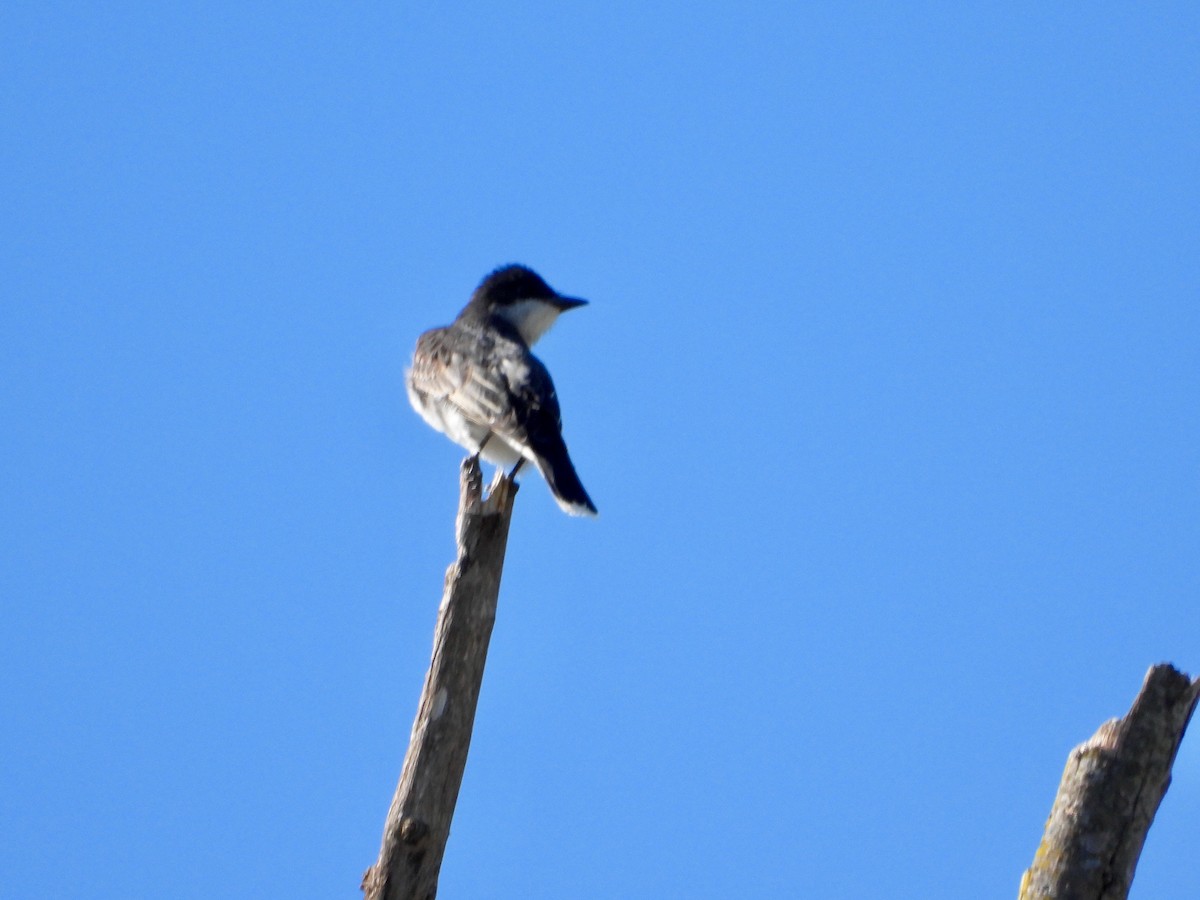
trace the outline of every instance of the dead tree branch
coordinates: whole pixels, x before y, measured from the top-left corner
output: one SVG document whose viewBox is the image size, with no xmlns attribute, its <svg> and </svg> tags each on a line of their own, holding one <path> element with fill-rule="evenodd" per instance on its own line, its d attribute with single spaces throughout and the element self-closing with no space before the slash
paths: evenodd
<svg viewBox="0 0 1200 900">
<path fill-rule="evenodd" d="M 1104 723 L 1093 737 L 1071 752 L 1035 859 L 1022 878 L 1018 900 L 1124 900 L 1127 896 L 1146 835 L 1170 781 L 1171 767 L 1200 693 L 1200 679 L 1192 680 L 1169 665 L 1152 666 L 1127 716 Z"/>
<path fill-rule="evenodd" d="M 493 622 L 517 484 L 499 476 L 485 501 L 481 494 L 481 475 L 478 462 L 469 458 L 462 465 L 460 502 L 457 520 L 457 560 L 448 568 L 435 631 L 432 660 L 428 670 L 400 779 L 387 817 L 378 861 L 364 874 L 361 887 L 367 900 L 432 900 L 436 895 L 439 872 L 466 761 Z"/>
</svg>

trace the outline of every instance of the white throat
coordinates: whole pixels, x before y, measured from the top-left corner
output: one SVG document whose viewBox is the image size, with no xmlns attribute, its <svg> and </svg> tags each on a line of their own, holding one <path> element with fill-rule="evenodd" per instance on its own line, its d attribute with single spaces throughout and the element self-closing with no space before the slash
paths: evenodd
<svg viewBox="0 0 1200 900">
<path fill-rule="evenodd" d="M 561 311 L 556 305 L 539 299 L 524 299 L 504 308 L 497 313 L 514 326 L 527 345 L 531 347 L 547 332 L 557 319 Z"/>
</svg>

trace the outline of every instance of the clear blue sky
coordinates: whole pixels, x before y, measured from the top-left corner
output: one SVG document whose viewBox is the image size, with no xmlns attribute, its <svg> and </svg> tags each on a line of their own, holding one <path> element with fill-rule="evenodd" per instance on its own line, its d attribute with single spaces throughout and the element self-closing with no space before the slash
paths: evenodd
<svg viewBox="0 0 1200 900">
<path fill-rule="evenodd" d="M 564 318 L 538 349 L 558 382 L 569 445 L 601 518 L 567 519 L 534 477 L 519 498 L 472 753 L 443 873 L 444 898 L 1010 898 L 1033 855 L 1068 751 L 1129 704 L 1150 664 L 1165 660 L 1200 673 L 1200 14 L 1195 2 L 1059 4 L 529 3 L 6 3 L 0 11 L 0 415 L 0 757 L 0 897 L 352 897 L 375 852 L 415 710 L 451 540 L 460 452 L 408 409 L 401 380 L 418 332 L 449 321 L 490 267 L 519 260 L 592 305 Z M 1200 740 L 1192 733 L 1143 857 L 1133 897 L 1190 900 L 1199 896 Z"/>
</svg>

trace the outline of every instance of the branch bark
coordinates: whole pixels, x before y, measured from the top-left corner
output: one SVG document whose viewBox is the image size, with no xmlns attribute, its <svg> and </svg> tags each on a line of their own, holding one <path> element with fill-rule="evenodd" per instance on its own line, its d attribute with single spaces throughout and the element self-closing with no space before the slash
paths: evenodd
<svg viewBox="0 0 1200 900">
<path fill-rule="evenodd" d="M 510 522 L 517 484 L 499 474 L 485 501 L 482 497 L 482 478 L 477 460 L 464 460 L 460 474 L 460 502 L 456 523 L 457 559 L 447 570 L 432 654 L 400 779 L 387 817 L 378 861 L 365 872 L 361 886 L 367 900 L 432 900 L 436 895 L 439 871 L 466 762 L 487 651 L 494 620 Z"/>
<path fill-rule="evenodd" d="M 1170 782 L 1170 772 L 1181 741 L 1200 694 L 1200 679 L 1192 680 L 1168 664 L 1151 667 L 1127 716 L 1104 723 L 1093 737 L 1071 752 L 1035 859 L 1022 878 L 1018 900 L 1124 900 L 1127 896 L 1146 835 Z"/>
</svg>

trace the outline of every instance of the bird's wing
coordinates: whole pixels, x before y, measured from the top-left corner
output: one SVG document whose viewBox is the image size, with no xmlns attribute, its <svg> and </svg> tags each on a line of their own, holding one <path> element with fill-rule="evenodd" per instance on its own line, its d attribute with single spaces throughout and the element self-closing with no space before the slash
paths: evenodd
<svg viewBox="0 0 1200 900">
<path fill-rule="evenodd" d="M 540 361 L 525 349 L 519 357 L 506 357 L 499 369 L 507 384 L 510 414 L 495 423 L 493 430 L 511 443 L 532 448 L 539 455 L 561 443 L 561 413 L 556 391 L 549 373 Z"/>
<path fill-rule="evenodd" d="M 512 416 L 494 425 L 492 430 L 512 444 L 527 449 L 522 455 L 533 459 L 562 509 L 573 515 L 596 515 L 596 509 L 574 470 L 561 430 L 561 415 L 557 395 L 549 374 L 541 362 L 526 350 L 520 359 L 507 358 L 500 368 L 509 386 Z"/>
<path fill-rule="evenodd" d="M 443 328 L 429 331 L 421 335 L 408 376 L 410 387 L 424 398 L 452 404 L 467 420 L 489 428 L 510 409 L 508 384 L 501 373 L 487 363 L 492 349 L 479 335 L 457 336 L 452 331 Z"/>
</svg>

